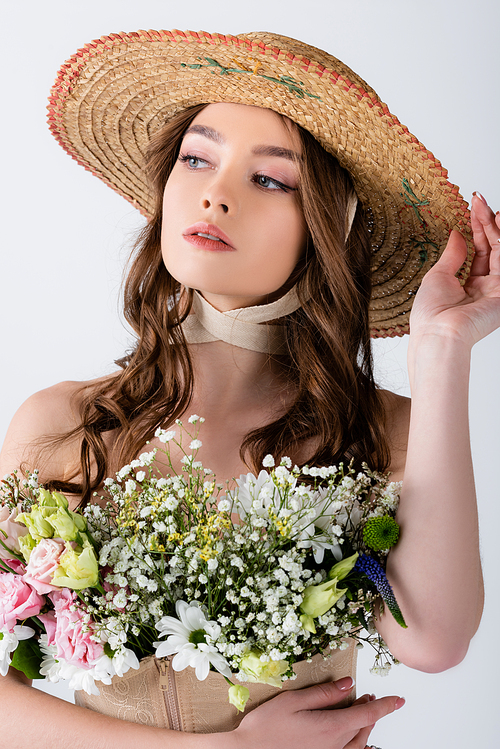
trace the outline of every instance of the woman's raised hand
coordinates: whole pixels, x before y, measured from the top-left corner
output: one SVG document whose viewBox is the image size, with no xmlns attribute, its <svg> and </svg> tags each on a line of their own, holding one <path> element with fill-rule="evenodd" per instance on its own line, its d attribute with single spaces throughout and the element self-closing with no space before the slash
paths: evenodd
<svg viewBox="0 0 500 749">
<path fill-rule="evenodd" d="M 455 275 L 466 256 L 466 242 L 458 231 L 453 231 L 441 258 L 426 275 L 416 296 L 410 320 L 410 330 L 412 334 L 421 335 L 437 334 L 453 338 L 470 346 L 500 326 L 500 213 L 494 214 L 482 196 L 475 194 L 472 201 L 471 218 L 474 239 L 475 253 L 470 275 L 462 288 Z"/>
<path fill-rule="evenodd" d="M 364 749 L 371 731 L 378 720 L 403 706 L 404 700 L 396 696 L 391 696 L 375 699 L 365 695 L 348 708 L 330 709 L 343 700 L 352 688 L 353 682 L 349 676 L 336 682 L 321 684 L 301 690 L 285 692 L 260 706 L 245 716 L 238 728 L 228 734 L 218 734 L 218 738 L 227 737 L 229 746 L 233 749 L 303 749 L 310 746 L 316 749 Z M 223 740 L 218 744 L 222 749 L 225 745 Z"/>
</svg>

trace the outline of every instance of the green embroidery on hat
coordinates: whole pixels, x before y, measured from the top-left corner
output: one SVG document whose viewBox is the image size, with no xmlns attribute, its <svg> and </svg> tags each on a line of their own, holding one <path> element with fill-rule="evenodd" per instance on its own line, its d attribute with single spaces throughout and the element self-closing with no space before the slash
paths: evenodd
<svg viewBox="0 0 500 749">
<path fill-rule="evenodd" d="M 309 97 L 321 101 L 321 97 L 310 92 L 305 88 L 303 83 L 294 79 L 290 76 L 279 76 L 278 78 L 262 74 L 258 72 L 259 63 L 256 64 L 253 69 L 249 69 L 242 67 L 226 67 L 213 58 L 205 57 L 203 58 L 208 64 L 197 63 L 193 64 L 180 63 L 181 68 L 197 69 L 204 68 L 212 68 L 211 73 L 217 72 L 221 75 L 235 74 L 245 74 L 256 75 L 271 82 L 285 86 L 290 92 L 295 94 L 299 98 Z"/>
<path fill-rule="evenodd" d="M 421 228 L 421 238 L 413 237 L 411 240 L 417 249 L 419 248 L 418 256 L 419 258 L 419 267 L 421 268 L 425 265 L 429 258 L 428 246 L 429 245 L 439 252 L 439 246 L 431 240 L 428 231 L 428 226 L 419 209 L 423 206 L 429 205 L 430 200 L 423 198 L 419 198 L 415 193 L 410 186 L 408 179 L 404 178 L 402 182 L 404 192 L 399 193 L 406 205 L 414 211 Z"/>
<path fill-rule="evenodd" d="M 419 254 L 420 267 L 421 269 L 426 262 L 427 262 L 428 258 L 428 252 L 424 245 L 424 243 L 417 240 L 413 240 L 416 246 L 421 248 L 418 254 Z"/>
</svg>

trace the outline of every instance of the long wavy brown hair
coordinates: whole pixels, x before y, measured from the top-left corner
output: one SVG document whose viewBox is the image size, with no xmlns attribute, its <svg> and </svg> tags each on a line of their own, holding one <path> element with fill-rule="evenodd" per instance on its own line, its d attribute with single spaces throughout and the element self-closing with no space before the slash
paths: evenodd
<svg viewBox="0 0 500 749">
<path fill-rule="evenodd" d="M 259 471 L 265 454 L 291 455 L 309 439 L 316 447 L 306 456 L 308 464 L 322 464 L 353 459 L 356 466 L 365 461 L 376 470 L 386 470 L 390 458 L 382 399 L 374 381 L 367 309 L 371 292 L 369 230 L 359 203 L 347 242 L 345 236 L 347 206 L 354 189 L 348 172 L 307 132 L 294 124 L 303 143 L 298 194 L 309 233 L 306 250 L 293 274 L 302 307 L 279 322 L 285 325 L 287 354 L 279 357 L 279 364 L 293 396 L 289 409 L 277 419 L 247 434 L 240 449 L 241 458 L 253 471 Z M 177 159 L 184 131 L 205 105 L 197 105 L 178 114 L 153 137 L 147 157 L 147 171 L 155 198 L 154 216 L 138 236 L 124 288 L 124 315 L 136 334 L 134 350 L 117 362 L 122 371 L 86 389 L 82 401 L 80 426 L 58 440 L 78 439 L 80 443 L 80 464 L 68 481 L 52 480 L 48 488 L 82 495 L 81 505 L 85 505 L 107 475 L 109 457 L 104 435 L 114 429 L 114 444 L 122 464 L 134 459 L 159 426 L 165 427 L 187 411 L 194 388 L 193 366 L 181 325 L 190 310 L 192 296 L 170 274 L 163 263 L 160 244 L 163 194 L 167 179 Z"/>
</svg>

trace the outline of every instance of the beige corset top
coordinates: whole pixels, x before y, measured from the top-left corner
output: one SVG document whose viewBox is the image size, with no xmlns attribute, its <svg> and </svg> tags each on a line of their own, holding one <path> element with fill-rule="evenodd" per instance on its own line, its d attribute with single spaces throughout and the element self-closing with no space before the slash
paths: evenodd
<svg viewBox="0 0 500 749">
<path fill-rule="evenodd" d="M 122 677 L 114 677 L 111 686 L 99 684 L 100 696 L 89 695 L 82 691 L 75 692 L 75 704 L 113 717 L 143 724 L 194 733 L 215 733 L 233 730 L 250 710 L 280 693 L 280 689 L 265 684 L 245 683 L 250 691 L 250 698 L 244 713 L 238 713 L 235 707 L 229 704 L 227 694 L 228 684 L 219 673 L 211 671 L 205 681 L 197 681 L 193 667 L 189 667 L 180 672 L 175 672 L 171 667 L 171 659 L 157 659 L 153 656 L 142 659 L 139 670 L 131 670 Z M 283 690 L 301 688 L 355 674 L 356 650 L 354 641 L 350 641 L 349 647 L 345 650 L 336 650 L 326 659 L 319 655 L 314 656 L 310 662 L 302 661 L 293 665 L 298 678 L 284 683 Z M 353 693 L 338 706 L 346 706 L 356 697 Z"/>
</svg>

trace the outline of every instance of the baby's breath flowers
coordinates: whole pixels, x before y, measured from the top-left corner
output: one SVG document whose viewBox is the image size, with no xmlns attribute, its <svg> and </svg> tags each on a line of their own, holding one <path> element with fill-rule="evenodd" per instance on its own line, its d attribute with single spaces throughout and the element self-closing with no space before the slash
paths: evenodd
<svg viewBox="0 0 500 749">
<path fill-rule="evenodd" d="M 97 680 L 109 683 L 110 678 L 138 665 L 138 659 L 155 653 L 158 658 L 171 657 L 174 671 L 192 667 L 201 681 L 212 668 L 233 682 L 228 697 L 238 710 L 243 710 L 248 694 L 245 682 L 262 682 L 278 686 L 294 676 L 293 663 L 333 649 L 346 649 L 350 637 L 373 646 L 377 654 L 375 668 L 382 672 L 393 659 L 375 630 L 374 603 L 382 597 L 403 627 L 402 614 L 389 594 L 383 568 L 388 549 L 397 539 L 396 511 L 401 486 L 365 467 L 358 473 L 351 466 L 295 467 L 289 458 L 264 457 L 261 473 L 241 475 L 234 484 L 218 484 L 212 471 L 197 460 L 203 418 L 193 414 L 185 427 L 178 419 L 173 430 L 158 429 L 155 434 L 172 472 L 163 476 L 156 465 L 156 450 L 145 452 L 105 481 L 99 500 L 80 513 L 71 513 L 63 497 L 39 489 L 35 473 L 24 482 L 14 476 L 7 479 L 0 500 L 0 519 L 4 524 L 0 575 L 20 575 L 27 587 L 34 578 L 23 580 L 32 550 L 48 540 L 54 570 L 43 579 L 50 589 L 68 593 L 45 593 L 46 608 L 32 628 L 43 652 L 42 670 L 50 679 L 65 678 L 95 693 Z M 65 658 L 53 621 L 60 617 L 64 599 L 66 620 L 73 618 L 87 653 L 85 662 Z M 16 632 L 5 632 L 1 669 L 6 669 Z M 180 473 L 174 472 L 169 454 L 172 443 L 182 454 Z M 29 532 L 11 533 L 12 525 L 20 521 Z"/>
</svg>

